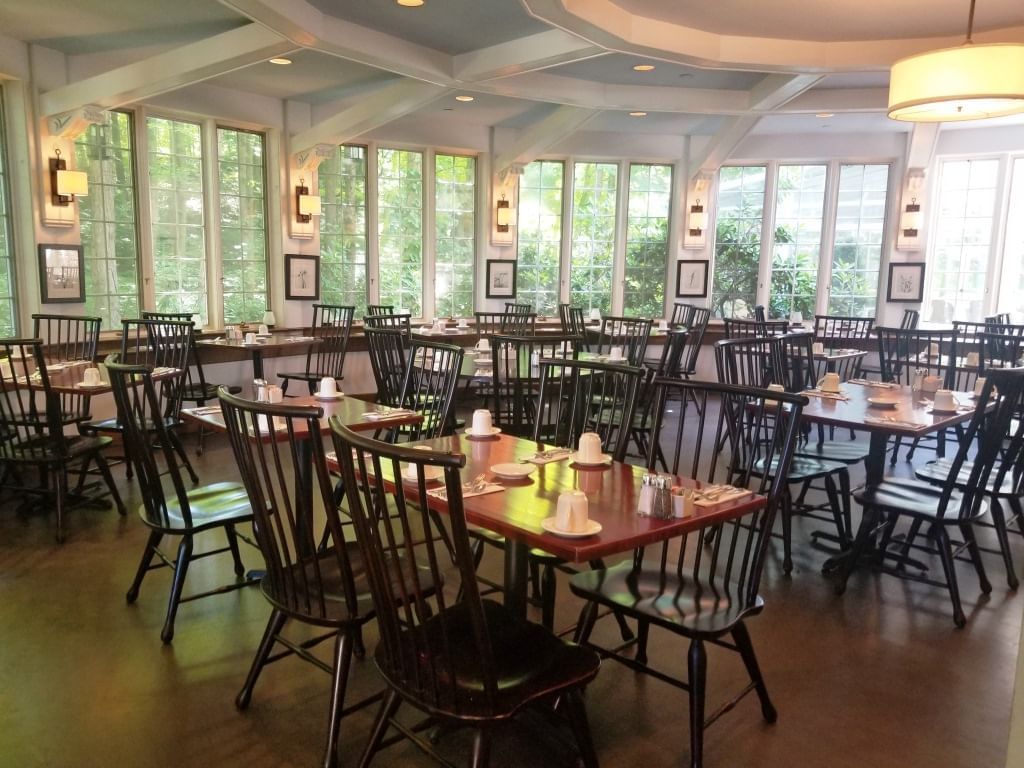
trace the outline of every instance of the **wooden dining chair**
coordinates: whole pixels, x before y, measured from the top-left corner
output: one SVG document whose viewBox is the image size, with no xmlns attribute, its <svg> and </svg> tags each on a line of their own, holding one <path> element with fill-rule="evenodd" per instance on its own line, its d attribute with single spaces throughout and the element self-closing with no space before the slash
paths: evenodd
<svg viewBox="0 0 1024 768">
<path fill-rule="evenodd" d="M 601 329 L 593 349 L 598 355 L 608 354 L 612 347 L 623 346 L 623 357 L 631 366 L 643 366 L 645 358 L 652 322 L 649 318 L 643 318 L 619 316 L 607 316 L 602 319 Z"/>
<path fill-rule="evenodd" d="M 718 383 L 660 379 L 655 431 L 670 457 L 670 471 L 678 476 L 748 488 L 764 496 L 764 505 L 729 520 L 707 512 L 707 520 L 687 535 L 638 551 L 633 558 L 608 568 L 580 572 L 569 580 L 573 594 L 589 602 L 575 637 L 584 647 L 596 647 L 592 633 L 599 609 L 610 609 L 615 615 L 637 620 L 638 632 L 635 655 L 626 655 L 613 648 L 599 648 L 601 654 L 688 692 L 690 733 L 689 766 L 703 766 L 704 730 L 752 690 L 757 692 L 765 722 L 774 723 L 777 716 L 759 667 L 746 622 L 765 608 L 759 588 L 774 519 L 785 504 L 788 472 L 799 433 L 800 415 L 808 400 L 803 396 Z M 706 717 L 708 643 L 740 654 L 751 682 L 740 693 Z M 674 676 L 666 663 L 651 664 L 646 650 L 651 627 L 689 639 L 686 681 Z M 716 406 L 748 418 L 719 420 L 717 432 L 712 425 Z M 665 418 L 665 406 L 671 397 L 683 404 L 678 418 Z M 767 461 L 775 461 L 778 471 L 769 475 L 757 469 Z M 646 463 L 655 472 L 656 460 L 652 450 Z M 716 445 L 727 444 L 729 449 L 719 454 Z"/>
<path fill-rule="evenodd" d="M 586 767 L 599 765 L 589 732 L 582 691 L 598 672 L 600 662 L 595 652 L 564 642 L 542 626 L 514 617 L 503 605 L 482 598 L 477 587 L 462 498 L 463 455 L 446 451 L 417 450 L 407 446 L 387 444 L 349 430 L 334 417 L 330 425 L 346 491 L 347 509 L 354 521 L 381 634 L 374 660 L 389 689 L 358 765 L 370 766 L 392 726 L 431 757 L 440 759 L 432 744 L 417 735 L 423 725 L 406 725 L 395 720 L 402 703 L 426 713 L 429 722 L 475 729 L 472 766 L 482 768 L 489 766 L 493 728 L 534 707 L 548 713 L 556 702 L 567 718 Z M 454 567 L 439 549 L 439 519 L 428 510 L 444 507 L 454 547 Z M 427 494 L 427 471 L 441 470 L 444 501 Z M 406 566 L 411 556 L 430 570 L 431 579 L 426 581 Z M 445 589 L 424 589 L 424 585 L 440 584 L 446 575 L 458 582 Z M 416 479 L 393 483 L 410 466 Z"/>
<path fill-rule="evenodd" d="M 237 709 L 246 710 L 263 669 L 269 664 L 294 655 L 331 675 L 326 744 L 321 765 L 330 768 L 339 764 L 337 745 L 342 717 L 383 698 L 381 692 L 346 707 L 347 686 L 353 655 L 363 655 L 361 628 L 374 618 L 366 570 L 358 547 L 339 516 L 328 471 L 320 423 L 324 411 L 320 407 L 259 403 L 222 392 L 220 399 L 231 447 L 253 514 L 255 536 L 266 566 L 260 587 L 272 610 L 243 687 L 236 697 Z M 326 513 L 326 534 L 319 542 L 313 538 L 314 511 L 321 509 Z M 311 649 L 326 641 L 334 643 L 330 662 L 326 664 L 311 654 Z M 313 629 L 313 637 L 301 631 L 293 638 L 285 632 L 296 623 Z M 287 439 L 277 439 L 278 432 L 287 433 Z M 306 451 L 299 448 L 300 441 L 306 441 Z"/>
<path fill-rule="evenodd" d="M 236 529 L 253 521 L 249 501 L 242 484 L 224 481 L 187 490 L 177 459 L 181 455 L 174 447 L 170 425 L 165 417 L 165 400 L 160 396 L 161 383 L 154 380 L 153 367 L 146 365 L 121 363 L 117 353 L 107 357 L 105 364 L 108 371 L 128 459 L 134 467 L 142 503 L 138 510 L 140 519 L 151 530 L 136 573 L 126 596 L 128 604 L 136 601 L 144 578 L 150 570 L 168 567 L 174 572 L 161 639 L 167 645 L 174 637 L 176 615 L 180 604 L 240 588 L 255 582 L 246 578 L 238 544 L 239 539 L 253 543 Z M 235 582 L 183 597 L 186 578 L 193 561 L 230 551 L 234 564 Z M 227 547 L 194 553 L 195 537 L 218 529 L 223 530 L 227 539 Z M 164 553 L 160 546 L 164 537 L 179 537 L 176 556 Z M 165 476 L 171 488 L 165 492 Z"/>
<path fill-rule="evenodd" d="M 414 338 L 409 346 L 402 384 L 399 394 L 399 405 L 415 411 L 422 417 L 418 423 L 399 428 L 398 434 L 406 440 L 420 440 L 436 438 L 451 433 L 454 421 L 455 394 L 464 356 L 462 348 L 451 344 Z"/>
<path fill-rule="evenodd" d="M 782 335 L 789 332 L 789 320 L 774 320 L 766 321 L 753 319 L 735 318 L 723 318 L 723 328 L 726 339 L 745 338 Z"/>
<path fill-rule="evenodd" d="M 395 314 L 395 306 L 388 304 L 368 304 L 366 314 L 368 316 L 375 316 Z"/>
<path fill-rule="evenodd" d="M 41 340 L 44 359 L 47 365 L 87 361 L 90 365 L 95 362 L 102 319 L 98 317 L 69 315 L 33 314 L 33 338 Z M 56 394 L 59 400 L 62 423 L 76 426 L 87 422 L 91 417 L 91 397 L 87 389 L 74 392 L 64 391 Z"/>
<path fill-rule="evenodd" d="M 919 310 L 905 309 L 901 321 L 900 327 L 906 330 L 915 329 L 918 327 L 920 316 Z"/>
<path fill-rule="evenodd" d="M 401 391 L 404 380 L 408 355 L 407 350 L 410 340 L 400 329 L 368 326 L 364 331 L 371 366 L 377 390 L 375 401 L 380 404 L 399 408 Z"/>
<path fill-rule="evenodd" d="M 385 313 L 387 314 L 369 315 L 363 316 L 364 329 L 375 328 L 385 328 L 396 329 L 402 332 L 407 339 L 411 337 L 411 314 L 403 314 Z"/>
<path fill-rule="evenodd" d="M 711 315 L 708 309 L 695 307 L 690 314 L 689 332 L 687 338 L 686 347 L 683 352 L 681 367 L 681 372 L 684 378 L 690 378 L 696 375 L 699 356 L 703 345 L 703 341 Z"/>
<path fill-rule="evenodd" d="M 843 316 L 837 315 L 815 315 L 814 340 L 823 343 L 826 348 L 842 347 L 844 343 L 850 340 L 857 340 L 868 339 L 874 324 L 874 317 Z"/>
<path fill-rule="evenodd" d="M 974 414 L 940 485 L 916 478 L 886 477 L 880 483 L 859 487 L 853 495 L 865 510 L 850 552 L 839 575 L 835 592 L 843 594 L 852 571 L 871 538 L 880 538 L 881 572 L 945 588 L 950 594 L 955 625 L 962 629 L 967 620 L 961 601 L 955 554 L 962 549 L 966 549 L 984 594 L 991 590 L 975 535 L 974 524 L 986 511 L 986 490 L 1001 488 L 1011 467 L 1015 466 L 1024 441 L 1024 431 L 1018 419 L 1011 433 L 1011 426 L 1019 411 L 1024 390 L 1024 368 L 992 370 L 975 404 Z M 939 557 L 944 577 L 942 581 L 927 577 L 927 567 L 909 555 L 921 551 Z M 900 521 L 908 521 L 912 528 L 903 541 L 896 540 L 891 534 Z M 950 530 L 960 533 L 964 545 L 954 545 L 950 537 Z M 919 545 L 917 531 L 922 527 L 927 528 L 927 542 Z M 993 477 L 992 470 L 1003 455 L 1005 466 Z M 1011 446 L 1009 454 L 1005 453 L 1008 436 Z"/>
<path fill-rule="evenodd" d="M 96 499 L 82 492 L 82 484 L 74 498 L 69 497 L 69 472 L 76 471 L 83 476 L 90 463 L 95 463 L 109 495 L 121 516 L 127 513 L 103 453 L 113 442 L 109 437 L 65 434 L 68 417 L 78 414 L 51 385 L 41 339 L 12 339 L 0 339 L 0 359 L 5 359 L 6 365 L 0 365 L 0 463 L 5 469 L 3 485 L 22 496 L 39 497 L 51 503 L 56 517 L 56 541 L 63 544 L 65 538 L 65 516 L 73 504 L 78 506 Z M 42 477 L 43 483 L 32 483 L 23 479 L 26 474 Z"/>
<path fill-rule="evenodd" d="M 680 326 L 689 327 L 696 307 L 692 304 L 680 302 L 676 302 L 673 306 L 673 308 L 669 322 L 669 326 Z"/>
<path fill-rule="evenodd" d="M 309 394 L 313 394 L 322 378 L 331 377 L 340 382 L 344 377 L 344 366 L 354 314 L 354 306 L 314 304 L 311 334 L 319 343 L 310 345 L 307 351 L 304 369 L 300 371 L 285 371 L 277 374 L 282 381 L 282 389 L 286 394 L 290 380 L 306 382 Z"/>
</svg>

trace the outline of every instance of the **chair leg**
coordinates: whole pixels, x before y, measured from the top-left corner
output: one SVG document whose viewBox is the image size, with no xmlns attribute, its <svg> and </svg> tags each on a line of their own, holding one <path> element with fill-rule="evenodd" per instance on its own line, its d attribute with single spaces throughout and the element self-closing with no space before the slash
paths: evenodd
<svg viewBox="0 0 1024 768">
<path fill-rule="evenodd" d="M 96 463 L 120 516 L 126 516 L 127 511 L 121 496 L 117 488 L 108 464 L 103 456 L 97 453 L 95 456 Z"/>
<path fill-rule="evenodd" d="M 837 491 L 835 482 L 831 475 L 826 475 L 823 480 L 840 543 L 846 541 L 847 537 L 842 505 Z"/>
<path fill-rule="evenodd" d="M 173 430 L 168 430 L 167 434 L 171 442 L 173 450 L 178 454 L 189 475 L 193 485 L 198 485 L 199 478 L 195 471 L 181 442 L 176 434 Z"/>
<path fill-rule="evenodd" d="M 747 628 L 741 620 L 733 629 L 732 634 L 735 643 L 740 653 L 748 673 L 754 685 L 760 701 L 764 720 L 769 723 L 775 723 L 777 719 L 777 712 L 771 701 L 761 673 L 752 643 Z"/>
<path fill-rule="evenodd" d="M 234 572 L 237 578 L 245 575 L 245 569 L 240 554 L 238 543 L 238 536 L 236 531 L 234 525 L 226 525 L 225 530 L 228 544 L 234 563 Z"/>
<path fill-rule="evenodd" d="M 939 554 L 953 606 L 954 622 L 959 629 L 966 625 L 966 616 L 963 612 L 950 541 L 944 526 L 936 524 L 934 533 Z"/>
<path fill-rule="evenodd" d="M 491 731 L 487 728 L 480 728 L 475 733 L 472 753 L 471 764 L 472 768 L 485 768 L 489 765 L 491 746 Z"/>
<path fill-rule="evenodd" d="M 334 666 L 332 685 L 326 750 L 323 762 L 324 768 L 335 768 L 338 762 L 337 745 L 339 735 L 341 715 L 344 708 L 344 703 L 352 656 L 352 638 L 348 631 L 342 630 L 336 640 Z"/>
<path fill-rule="evenodd" d="M 540 592 L 542 616 L 542 625 L 546 628 L 553 631 L 554 621 L 556 589 L 557 590 L 555 568 L 550 564 L 545 564 L 542 571 L 540 586 Z"/>
<path fill-rule="evenodd" d="M 990 593 L 992 588 L 987 576 L 972 524 L 969 522 L 963 522 L 959 526 L 962 535 L 967 546 L 968 552 L 977 574 L 981 591 L 986 594 Z M 1012 572 L 1012 562 L 1011 564 L 1011 574 Z"/>
<path fill-rule="evenodd" d="M 991 512 L 994 526 L 1006 569 L 1008 586 L 1012 590 L 1016 590 L 1020 584 L 1016 575 L 1009 544 L 1006 521 L 1002 507 L 998 499 L 993 497 L 991 505 Z"/>
<path fill-rule="evenodd" d="M 564 695 L 565 712 L 577 743 L 580 754 L 580 760 L 585 768 L 598 768 L 599 763 L 593 742 L 585 707 L 584 698 L 581 690 L 574 690 Z"/>
<path fill-rule="evenodd" d="M 286 378 L 281 379 L 282 396 L 286 395 L 290 379 Z"/>
<path fill-rule="evenodd" d="M 650 625 L 648 621 L 639 621 L 637 628 L 637 650 L 635 655 L 635 659 L 638 663 L 646 665 L 648 660 L 648 654 L 647 654 Z"/>
<path fill-rule="evenodd" d="M 901 437 L 895 437 L 892 454 L 890 461 L 890 466 L 895 466 L 897 460 L 898 454 L 901 444 Z"/>
<path fill-rule="evenodd" d="M 856 565 L 878 520 L 878 508 L 869 505 L 864 507 L 861 522 L 855 537 L 851 550 L 841 568 L 835 588 L 835 595 L 844 595 L 848 579 Z"/>
<path fill-rule="evenodd" d="M 690 733 L 691 751 L 690 762 L 691 768 L 701 768 L 702 764 L 704 719 L 707 660 L 706 651 L 702 640 L 695 638 L 691 640 L 688 656 L 690 723 Z"/>
<path fill-rule="evenodd" d="M 844 470 L 838 474 L 841 506 L 844 525 L 844 530 L 842 546 L 848 546 L 853 537 L 852 524 L 851 499 L 851 482 L 849 470 Z"/>
<path fill-rule="evenodd" d="M 365 748 L 359 762 L 359 768 L 368 768 L 374 756 L 380 747 L 381 742 L 388 729 L 389 723 L 397 711 L 401 701 L 397 693 L 393 690 L 389 690 L 381 705 Z"/>
<path fill-rule="evenodd" d="M 190 534 L 182 537 L 178 550 L 177 558 L 175 562 L 171 594 L 169 598 L 167 615 L 161 635 L 162 640 L 166 645 L 172 641 L 174 633 L 174 624 L 192 553 L 193 541 Z"/>
<path fill-rule="evenodd" d="M 150 534 L 134 579 L 126 595 L 126 601 L 130 604 L 135 602 L 138 596 L 141 584 L 147 572 L 161 540 L 163 536 L 161 532 L 151 529 Z"/>
<path fill-rule="evenodd" d="M 781 509 L 783 546 L 784 553 L 783 562 L 783 570 L 786 575 L 791 574 L 792 568 L 791 538 L 792 534 L 792 517 L 794 513 L 792 498 L 788 488 L 783 495 L 783 501 Z"/>
<path fill-rule="evenodd" d="M 55 467 L 53 473 L 56 478 L 55 482 L 56 486 L 55 491 L 56 496 L 55 503 L 57 521 L 56 540 L 59 543 L 63 543 L 65 539 L 64 526 L 64 515 L 66 507 L 67 487 L 67 475 L 65 467 Z"/>
<path fill-rule="evenodd" d="M 574 636 L 574 642 L 581 645 L 587 644 L 597 618 L 598 610 L 598 604 L 594 601 L 588 601 L 581 611 Z"/>
<path fill-rule="evenodd" d="M 264 667 L 276 640 L 286 621 L 287 616 L 276 608 L 271 615 L 242 689 L 236 697 L 235 704 L 239 710 L 245 710 L 249 705 L 254 687 Z"/>
</svg>

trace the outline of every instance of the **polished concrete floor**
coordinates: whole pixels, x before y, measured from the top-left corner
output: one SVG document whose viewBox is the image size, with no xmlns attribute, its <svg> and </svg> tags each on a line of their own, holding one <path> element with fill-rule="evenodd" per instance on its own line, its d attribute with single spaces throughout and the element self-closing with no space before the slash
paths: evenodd
<svg viewBox="0 0 1024 768">
<path fill-rule="evenodd" d="M 147 533 L 134 514 L 123 520 L 110 510 L 78 510 L 69 515 L 67 543 L 55 545 L 53 515 L 18 513 L 10 499 L 0 507 L 0 768 L 179 766 L 312 766 L 319 763 L 325 731 L 328 677 L 311 666 L 290 658 L 264 671 L 248 711 L 239 714 L 233 703 L 270 610 L 256 587 L 187 604 L 180 611 L 173 646 L 159 640 L 169 582 L 167 571 L 150 574 L 135 606 L 123 599 Z M 749 625 L 780 718 L 774 726 L 764 724 L 755 698 L 748 697 L 707 732 L 706 766 L 846 768 L 1002 768 L 1004 764 L 1024 596 L 1007 591 L 1000 561 L 987 557 L 994 591 L 982 600 L 970 567 L 959 565 L 969 626 L 956 631 L 944 591 L 866 572 L 858 573 L 840 599 L 819 571 L 825 555 L 809 545 L 809 532 L 820 525 L 810 520 L 796 525 L 796 568 L 791 578 L 782 576 L 777 551 L 769 563 L 762 589 L 767 606 Z M 689 764 L 686 694 L 608 661 L 587 694 L 588 710 L 602 765 L 653 768 Z M 535 716 L 501 731 L 493 763 L 498 766 L 569 766 L 575 759 L 569 733 Z M 740 662 L 730 654 L 712 650 L 709 675 L 710 701 L 723 699 L 746 682 Z M 235 476 L 226 441 L 214 437 L 196 467 L 205 482 Z M 342 765 L 353 765 L 372 717 L 368 709 L 343 721 Z M 652 656 L 677 673 L 684 671 L 686 646 L 679 638 L 652 633 Z M 188 578 L 193 589 L 231 580 L 230 562 L 216 558 L 197 564 Z M 405 742 L 378 757 L 377 766 L 416 766 L 433 764 Z M 355 665 L 354 696 L 380 687 L 371 661 Z M 468 760 L 467 737 L 457 732 L 444 738 L 440 749 L 457 763 Z M 558 619 L 568 625 L 579 607 L 561 583 Z M 140 499 L 119 469 L 118 476 L 134 507 Z M 1013 544 L 1018 563 L 1024 563 L 1024 545 L 1018 536 Z M 257 553 L 246 550 L 247 563 L 258 565 Z M 486 567 L 501 567 L 493 552 Z"/>
</svg>

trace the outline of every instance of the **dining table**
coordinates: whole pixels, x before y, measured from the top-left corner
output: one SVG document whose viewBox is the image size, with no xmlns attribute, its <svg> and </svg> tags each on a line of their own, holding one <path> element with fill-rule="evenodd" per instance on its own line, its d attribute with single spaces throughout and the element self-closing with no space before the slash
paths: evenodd
<svg viewBox="0 0 1024 768">
<path fill-rule="evenodd" d="M 244 338 L 222 338 L 197 340 L 196 344 L 201 347 L 220 348 L 231 350 L 241 358 L 251 356 L 254 379 L 264 379 L 264 354 L 269 351 L 283 351 L 288 354 L 296 354 L 307 351 L 312 345 L 321 343 L 321 340 L 313 336 L 302 336 L 274 333 L 257 335 L 255 342 L 249 343 L 245 342 Z"/>
</svg>

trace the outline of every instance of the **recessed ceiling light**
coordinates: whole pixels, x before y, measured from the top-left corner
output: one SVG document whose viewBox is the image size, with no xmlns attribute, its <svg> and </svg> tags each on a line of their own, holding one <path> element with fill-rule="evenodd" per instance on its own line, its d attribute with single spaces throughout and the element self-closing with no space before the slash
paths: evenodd
<svg viewBox="0 0 1024 768">
<path fill-rule="evenodd" d="M 834 116 L 834 113 L 824 112 L 822 113 L 816 113 L 815 117 L 820 118 L 830 118 Z"/>
<path fill-rule="evenodd" d="M 455 97 L 457 101 L 464 102 L 470 102 L 474 101 L 475 97 L 470 95 L 459 95 Z"/>
<path fill-rule="evenodd" d="M 655 70 L 655 65 L 647 64 L 637 64 L 632 67 L 634 71 L 641 72 L 647 72 Z"/>
<path fill-rule="evenodd" d="M 425 0 L 397 0 L 397 2 L 400 6 L 409 7 L 418 7 L 424 5 Z"/>
<path fill-rule="evenodd" d="M 634 117 L 642 117 L 647 116 L 648 113 L 644 111 L 631 111 L 633 112 L 629 112 L 629 116 Z"/>
<path fill-rule="evenodd" d="M 288 65 L 292 64 L 292 60 L 284 57 L 277 57 L 269 59 L 269 63 L 277 65 Z"/>
</svg>

